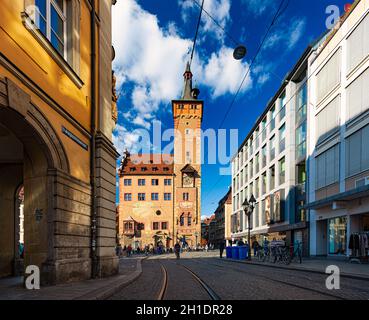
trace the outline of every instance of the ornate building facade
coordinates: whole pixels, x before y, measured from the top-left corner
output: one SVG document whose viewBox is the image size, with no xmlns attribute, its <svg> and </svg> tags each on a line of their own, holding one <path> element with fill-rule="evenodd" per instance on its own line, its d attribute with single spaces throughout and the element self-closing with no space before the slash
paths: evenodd
<svg viewBox="0 0 369 320">
<path fill-rule="evenodd" d="M 116 95 L 113 87 L 112 66 L 111 21 L 112 1 L 72 0 L 3 0 L 0 5 L 0 224 L 0 277 L 22 274 L 25 267 L 31 264 L 39 266 L 41 273 L 41 283 L 57 283 L 115 274 L 118 270 L 118 262 L 114 249 L 116 241 L 115 222 L 115 182 L 117 153 L 112 142 L 112 132 L 115 126 L 116 115 L 115 111 Z M 20 245 L 24 245 L 24 255 L 19 254 Z"/>
<path fill-rule="evenodd" d="M 201 235 L 201 128 L 203 109 L 203 101 L 197 99 L 200 90 L 192 87 L 192 74 L 188 63 L 184 75 L 184 89 L 181 99 L 172 101 L 172 108 L 175 134 L 174 141 L 174 155 L 134 155 L 126 154 L 119 171 L 120 179 L 120 215 L 119 220 L 121 221 L 120 240 L 122 245 L 130 244 L 134 247 L 149 245 L 157 246 L 162 245 L 168 247 L 179 241 L 190 246 L 194 246 L 200 243 Z"/>
</svg>

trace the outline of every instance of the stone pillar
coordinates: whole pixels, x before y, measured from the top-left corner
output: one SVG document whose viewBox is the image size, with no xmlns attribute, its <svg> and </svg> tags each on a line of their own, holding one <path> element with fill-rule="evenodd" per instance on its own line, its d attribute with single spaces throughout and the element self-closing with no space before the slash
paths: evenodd
<svg viewBox="0 0 369 320">
<path fill-rule="evenodd" d="M 119 155 L 115 149 L 111 141 L 102 133 L 98 132 L 96 139 L 96 200 L 97 222 L 97 245 L 98 267 L 98 274 L 100 278 L 118 273 L 118 258 L 115 253 L 116 239 L 116 160 Z"/>
</svg>

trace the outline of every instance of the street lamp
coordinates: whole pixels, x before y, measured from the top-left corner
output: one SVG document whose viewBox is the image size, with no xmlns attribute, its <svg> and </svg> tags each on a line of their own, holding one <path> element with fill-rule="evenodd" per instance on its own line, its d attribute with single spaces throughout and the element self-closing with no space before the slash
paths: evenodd
<svg viewBox="0 0 369 320">
<path fill-rule="evenodd" d="M 248 256 L 248 260 L 251 260 L 251 215 L 255 207 L 256 200 L 253 193 L 248 201 L 246 198 L 242 205 L 242 207 L 245 213 L 248 218 L 248 243 L 249 249 Z"/>
</svg>

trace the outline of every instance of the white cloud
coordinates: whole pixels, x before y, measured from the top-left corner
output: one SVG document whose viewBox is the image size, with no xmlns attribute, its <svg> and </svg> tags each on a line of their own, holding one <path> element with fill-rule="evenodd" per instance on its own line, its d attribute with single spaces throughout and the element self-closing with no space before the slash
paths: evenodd
<svg viewBox="0 0 369 320">
<path fill-rule="evenodd" d="M 222 47 L 218 53 L 213 53 L 203 71 L 204 77 L 204 82 L 211 87 L 213 97 L 218 97 L 226 93 L 230 93 L 234 94 L 238 90 L 239 86 L 249 67 L 248 63 L 233 59 L 233 49 L 226 47 Z M 252 83 L 251 74 L 249 73 L 240 92 L 244 92 L 252 87 Z"/>
<path fill-rule="evenodd" d="M 147 129 L 150 129 L 151 125 L 151 123 L 149 121 L 145 120 L 145 118 L 143 116 L 137 115 L 133 121 L 134 124 L 138 126 L 141 126 Z"/>
<path fill-rule="evenodd" d="M 117 124 L 115 129 L 113 133 L 113 142 L 118 152 L 122 155 L 123 153 L 126 149 L 132 152 L 135 152 L 135 148 L 136 144 L 139 140 L 140 136 L 138 133 L 134 132 L 129 132 L 126 128 L 119 124 Z"/>
<path fill-rule="evenodd" d="M 118 1 L 113 10 L 113 43 L 117 54 L 114 63 L 119 86 L 129 81 L 134 83 L 132 99 L 134 111 L 138 113 L 148 113 L 155 112 L 161 102 L 168 99 L 177 97 L 180 92 L 182 84 L 181 78 L 184 68 L 184 62 L 191 43 L 189 39 L 183 39 L 176 35 L 176 29 L 173 23 L 168 24 L 167 30 L 163 30 L 159 28 L 157 17 L 145 11 L 133 0 L 127 0 L 123 1 Z"/>
<path fill-rule="evenodd" d="M 288 43 L 289 50 L 290 49 L 292 49 L 300 39 L 302 37 L 304 30 L 305 32 L 306 20 L 304 19 L 300 19 L 302 20 L 295 20 L 292 24 L 290 36 Z"/>
<path fill-rule="evenodd" d="M 270 34 L 265 43 L 264 49 L 268 49 L 273 48 L 277 46 L 285 46 L 289 50 L 293 49 L 302 36 L 306 26 L 306 18 L 301 19 L 293 18 L 287 23 L 289 24 L 284 23 L 272 33 Z"/>
<path fill-rule="evenodd" d="M 183 74 L 192 40 L 183 38 L 180 34 L 177 25 L 173 22 L 168 22 L 165 27 L 159 27 L 158 17 L 146 11 L 134 0 L 117 1 L 113 9 L 113 42 L 116 52 L 114 67 L 116 71 L 118 89 L 125 92 L 124 99 L 124 105 L 133 107 L 123 110 L 119 110 L 122 122 L 118 124 L 113 135 L 113 141 L 119 153 L 123 153 L 126 148 L 133 153 L 139 151 L 142 144 L 140 140 L 141 136 L 134 128 L 140 128 L 151 129 L 151 124 L 159 112 L 170 111 L 171 105 L 169 100 L 179 98 L 183 87 Z M 234 60 L 232 55 L 233 50 L 220 42 L 220 49 L 208 57 L 204 56 L 199 57 L 199 53 L 195 52 L 192 68 L 196 85 L 209 88 L 213 98 L 226 94 L 234 94 L 238 89 L 240 83 L 248 67 L 248 63 Z M 229 17 L 230 0 L 208 1 L 209 9 L 225 27 Z M 205 20 L 203 27 L 208 33 L 217 32 L 214 27 Z M 250 74 L 243 85 L 242 92 L 248 90 L 252 85 Z M 154 147 L 147 142 L 147 147 L 152 151 Z"/>
<path fill-rule="evenodd" d="M 257 84 L 260 86 L 264 85 L 270 78 L 270 74 L 268 73 L 262 73 L 258 78 L 257 80 Z"/>
<path fill-rule="evenodd" d="M 256 16 L 260 16 L 268 10 L 266 9 L 274 8 L 274 0 L 243 0 L 242 2 L 250 12 Z"/>
<path fill-rule="evenodd" d="M 230 14 L 231 0 L 208 0 L 204 2 L 204 10 L 210 14 L 219 24 L 222 28 L 226 28 L 226 26 L 231 20 Z M 198 3 L 197 5 L 194 0 L 178 0 L 178 4 L 182 11 L 181 14 L 183 19 L 186 23 L 193 22 L 195 28 L 200 10 L 199 4 L 201 4 L 203 0 L 196 0 Z M 201 18 L 201 34 L 210 34 L 214 36 L 219 40 L 223 41 L 225 36 L 223 32 L 204 11 Z M 190 22 L 190 16 L 192 19 Z"/>
</svg>

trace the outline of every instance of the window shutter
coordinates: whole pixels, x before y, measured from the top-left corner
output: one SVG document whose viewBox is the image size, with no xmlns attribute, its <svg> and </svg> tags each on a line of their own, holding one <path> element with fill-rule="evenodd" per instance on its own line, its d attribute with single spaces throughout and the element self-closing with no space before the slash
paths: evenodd
<svg viewBox="0 0 369 320">
<path fill-rule="evenodd" d="M 347 139 L 348 145 L 348 159 L 345 161 L 348 161 L 348 175 L 350 176 L 356 174 L 360 172 L 360 164 L 361 160 L 360 158 L 361 136 L 361 132 L 359 131 L 352 135 Z"/>
<path fill-rule="evenodd" d="M 80 74 L 80 29 L 81 11 L 81 7 L 80 0 L 71 0 L 67 1 L 66 0 L 67 12 L 67 59 L 69 63 L 77 74 Z"/>
<path fill-rule="evenodd" d="M 348 39 L 347 45 L 348 47 L 347 64 L 348 70 L 346 71 L 350 72 L 360 61 L 363 54 L 363 24 L 361 23 L 351 34 Z"/>
<path fill-rule="evenodd" d="M 357 78 L 355 81 L 351 83 L 347 90 L 347 113 L 349 117 L 349 120 L 353 119 L 356 116 L 361 112 L 362 89 L 361 87 L 361 77 Z"/>
<path fill-rule="evenodd" d="M 316 81 L 318 96 L 318 100 L 323 99 L 326 94 L 333 89 L 334 86 L 340 82 L 340 67 L 341 49 L 339 49 L 328 61 L 325 65 L 320 71 L 317 75 L 317 83 Z"/>
<path fill-rule="evenodd" d="M 329 185 L 333 183 L 334 181 L 334 171 L 335 157 L 334 148 L 330 148 L 326 153 L 326 158 L 325 156 L 326 164 L 325 163 L 326 170 L 325 174 L 326 176 L 326 185 Z"/>
<path fill-rule="evenodd" d="M 362 171 L 369 170 L 369 125 L 368 125 L 362 129 L 361 146 L 361 169 Z"/>
<path fill-rule="evenodd" d="M 317 186 L 316 184 L 317 189 L 319 189 L 325 186 L 325 174 L 326 170 L 325 167 L 326 165 L 325 156 L 326 158 L 325 153 L 323 153 L 316 158 L 316 166 L 317 164 L 316 171 L 316 178 Z"/>
<path fill-rule="evenodd" d="M 361 83 L 362 93 L 362 99 L 361 112 L 363 112 L 369 109 L 369 89 L 368 91 L 369 83 L 369 67 L 362 75 Z M 369 32 L 367 35 L 368 39 L 369 37 Z"/>
<path fill-rule="evenodd" d="M 369 53 L 369 15 L 367 15 L 364 20 L 363 23 L 363 40 L 362 38 L 363 44 L 363 52 L 364 56 L 367 56 Z"/>
</svg>

